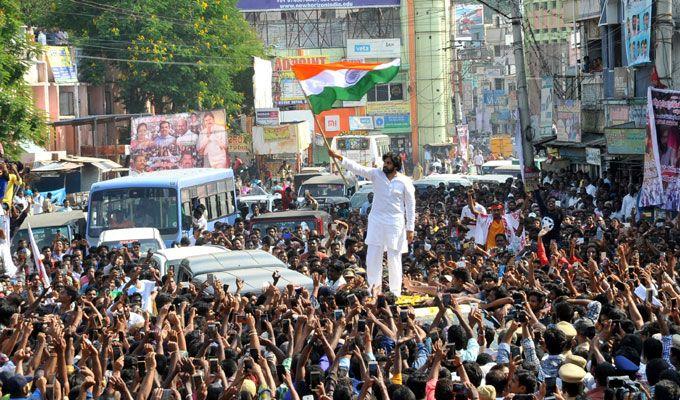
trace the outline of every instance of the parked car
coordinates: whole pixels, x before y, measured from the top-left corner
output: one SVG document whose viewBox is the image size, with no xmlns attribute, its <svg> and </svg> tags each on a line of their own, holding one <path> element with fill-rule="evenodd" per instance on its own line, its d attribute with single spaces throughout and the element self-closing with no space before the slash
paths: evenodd
<svg viewBox="0 0 680 400">
<path fill-rule="evenodd" d="M 193 257 L 230 252 L 230 250 L 222 246 L 214 245 L 202 245 L 200 246 L 195 246 L 183 247 L 160 249 L 154 252 L 151 259 L 151 265 L 159 269 L 161 276 L 166 275 L 168 270 L 173 267 L 177 271 L 182 260 Z"/>
<path fill-rule="evenodd" d="M 417 193 L 419 194 L 431 187 L 438 187 L 441 183 L 448 189 L 456 187 L 469 187 L 473 184 L 462 175 L 456 174 L 437 174 L 425 177 L 418 180 L 413 183 Z"/>
<path fill-rule="evenodd" d="M 181 261 L 179 268 L 175 274 L 175 278 L 179 284 L 191 282 L 201 284 L 212 279 L 218 281 L 223 285 L 228 285 L 228 292 L 232 293 L 236 292 L 236 278 L 244 280 L 244 287 L 241 293 L 261 293 L 273 280 L 272 276 L 275 271 L 281 275 L 276 287 L 284 291 L 289 283 L 297 287 L 303 287 L 310 291 L 314 288 L 312 279 L 296 271 L 287 268 L 287 265 L 277 258 L 270 254 L 261 250 L 245 250 L 240 251 L 223 252 L 189 257 Z"/>
<path fill-rule="evenodd" d="M 512 175 L 502 174 L 486 174 L 484 175 L 466 175 L 465 178 L 470 181 L 474 183 L 482 184 L 501 183 L 505 183 L 509 179 L 513 179 L 516 177 Z"/>
<path fill-rule="evenodd" d="M 323 169 L 308 168 L 304 168 L 300 173 L 294 175 L 293 178 L 294 187 L 298 188 L 305 182 L 310 179 L 315 177 L 322 176 L 330 175 L 331 174 Z"/>
<path fill-rule="evenodd" d="M 58 232 L 62 238 L 67 239 L 69 243 L 78 235 L 82 237 L 85 231 L 86 223 L 85 213 L 80 209 L 75 211 L 46 213 L 30 216 L 25 219 L 17 232 L 12 238 L 12 247 L 14 248 L 20 240 L 24 240 L 29 241 L 28 230 L 30 224 L 36 244 L 41 249 L 45 246 L 52 246 L 52 241 Z"/>
<path fill-rule="evenodd" d="M 162 237 L 157 228 L 126 228 L 124 229 L 119 229 L 105 230 L 99 235 L 98 246 L 106 246 L 110 249 L 115 248 L 120 248 L 124 246 L 128 246 L 136 242 L 140 243 L 140 248 L 143 253 L 164 249 L 166 248 Z"/>
<path fill-rule="evenodd" d="M 357 181 L 354 176 L 346 175 L 347 184 L 340 175 L 326 175 L 322 176 L 318 176 L 307 180 L 299 187 L 298 196 L 298 202 L 302 204 L 305 194 L 307 191 L 318 201 L 323 198 L 330 197 L 345 197 L 349 199 L 357 190 Z"/>
<path fill-rule="evenodd" d="M 275 227 L 281 230 L 285 229 L 289 229 L 289 231 L 294 232 L 298 224 L 311 230 L 317 230 L 320 236 L 329 234 L 326 229 L 327 225 L 331 222 L 331 218 L 330 214 L 324 211 L 315 210 L 293 210 L 291 211 L 284 211 L 264 214 L 251 218 L 250 223 L 250 231 L 256 228 L 265 233 L 269 227 Z"/>
<path fill-rule="evenodd" d="M 247 207 L 250 212 L 254 204 L 258 204 L 260 211 L 271 212 L 275 210 L 275 205 L 281 198 L 281 193 L 275 193 L 273 194 L 255 195 L 251 195 L 241 196 L 238 198 L 239 208 L 243 205 Z"/>
<path fill-rule="evenodd" d="M 492 160 L 484 163 L 481 168 L 482 170 L 482 174 L 487 174 L 500 173 L 498 172 L 494 172 L 495 168 L 503 166 L 509 166 L 513 164 L 513 160 Z"/>
<path fill-rule="evenodd" d="M 350 199 L 350 208 L 353 210 L 357 210 L 361 208 L 364 203 L 368 200 L 368 195 L 373 192 L 372 188 L 367 190 L 363 188 L 355 193 Z"/>
<path fill-rule="evenodd" d="M 521 173 L 521 166 L 517 164 L 513 164 L 511 165 L 499 166 L 493 169 L 493 174 L 500 174 L 511 175 L 515 177 L 519 176 Z"/>
</svg>

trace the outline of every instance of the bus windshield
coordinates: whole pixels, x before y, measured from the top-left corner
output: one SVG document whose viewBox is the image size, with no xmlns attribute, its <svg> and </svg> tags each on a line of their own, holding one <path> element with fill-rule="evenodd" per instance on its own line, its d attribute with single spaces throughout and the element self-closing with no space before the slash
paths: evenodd
<svg viewBox="0 0 680 400">
<path fill-rule="evenodd" d="M 303 184 L 300 190 L 300 196 L 304 196 L 305 192 L 308 190 L 312 197 L 343 197 L 345 196 L 343 184 L 309 184 L 307 185 Z"/>
<path fill-rule="evenodd" d="M 350 138 L 338 138 L 336 144 L 337 142 L 337 149 L 341 151 L 350 150 L 368 150 L 370 146 L 370 142 L 369 138 L 365 137 L 354 137 Z"/>
<path fill-rule="evenodd" d="M 91 194 L 89 214 L 89 230 L 88 235 L 92 237 L 98 237 L 103 230 L 138 227 L 153 227 L 158 229 L 161 234 L 177 234 L 179 227 L 179 214 L 177 190 L 172 188 L 122 188 L 98 191 Z"/>
</svg>

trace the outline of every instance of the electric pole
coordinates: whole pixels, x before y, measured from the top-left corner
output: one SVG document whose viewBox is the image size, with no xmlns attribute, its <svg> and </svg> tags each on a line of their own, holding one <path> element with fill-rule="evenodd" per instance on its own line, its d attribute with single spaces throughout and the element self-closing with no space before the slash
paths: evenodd
<svg viewBox="0 0 680 400">
<path fill-rule="evenodd" d="M 524 166 L 523 167 L 526 190 L 533 190 L 538 182 L 538 174 L 535 170 L 534 151 L 532 141 L 534 136 L 529 113 L 529 104 L 523 45 L 522 14 L 520 9 L 521 5 L 521 0 L 511 0 L 512 7 L 511 20 L 513 31 L 513 48 L 516 68 L 517 90 L 517 94 L 521 132 L 521 142 Z"/>
</svg>

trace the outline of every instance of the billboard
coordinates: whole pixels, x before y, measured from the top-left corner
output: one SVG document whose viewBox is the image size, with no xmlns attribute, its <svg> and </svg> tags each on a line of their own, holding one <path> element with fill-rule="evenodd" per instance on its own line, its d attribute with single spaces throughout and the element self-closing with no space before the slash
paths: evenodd
<svg viewBox="0 0 680 400">
<path fill-rule="evenodd" d="M 347 58 L 400 58 L 401 54 L 401 41 L 398 37 L 394 39 L 347 39 Z"/>
<path fill-rule="evenodd" d="M 484 36 L 484 23 L 483 4 L 456 4 L 454 9 L 455 15 L 454 19 L 456 24 L 455 29 L 455 35 L 456 39 L 463 39 L 477 41 L 483 40 Z"/>
<path fill-rule="evenodd" d="M 627 65 L 632 66 L 650 62 L 649 54 L 652 43 L 650 42 L 651 34 L 652 8 L 652 0 L 627 0 L 624 9 L 624 19 L 625 23 L 624 36 Z"/>
<path fill-rule="evenodd" d="M 564 100 L 557 103 L 557 120 L 556 124 L 557 130 L 557 140 L 561 141 L 581 143 L 581 108 L 580 101 L 576 100 Z"/>
<path fill-rule="evenodd" d="M 552 135 L 553 117 L 553 77 L 547 76 L 542 78 L 541 99 L 541 105 L 539 137 L 548 137 Z"/>
<path fill-rule="evenodd" d="M 130 166 L 130 174 L 135 175 L 145 172 L 160 170 L 201 167 L 220 168 L 226 168 L 230 166 L 230 161 L 228 155 L 229 142 L 226 128 L 226 114 L 224 110 L 149 116 L 132 119 L 131 123 Z"/>
<path fill-rule="evenodd" d="M 680 120 L 677 115 L 680 111 L 680 91 L 664 90 L 648 87 L 648 115 L 649 121 L 647 135 L 647 142 L 645 154 L 643 183 L 641 191 L 640 204 L 644 206 L 659 206 L 664 209 L 680 211 L 680 149 Z"/>
<path fill-rule="evenodd" d="M 463 160 L 467 161 L 469 158 L 468 150 L 469 144 L 469 132 L 468 125 L 464 124 L 456 125 L 456 130 L 458 141 L 458 153 Z"/>
<path fill-rule="evenodd" d="M 293 10 L 324 9 L 363 8 L 376 7 L 396 7 L 400 6 L 400 0 L 238 0 L 237 4 L 237 8 L 242 11 L 270 11 Z"/>
<path fill-rule="evenodd" d="M 299 56 L 295 57 L 281 57 L 276 59 L 274 64 L 272 85 L 273 89 L 273 99 L 275 106 L 286 106 L 300 104 L 304 104 L 306 101 L 302 89 L 291 68 L 294 64 L 324 64 L 328 61 L 326 56 Z"/>
<path fill-rule="evenodd" d="M 53 75 L 55 83 L 78 83 L 76 67 L 72 60 L 69 48 L 66 46 L 45 46 L 47 56 Z"/>
</svg>

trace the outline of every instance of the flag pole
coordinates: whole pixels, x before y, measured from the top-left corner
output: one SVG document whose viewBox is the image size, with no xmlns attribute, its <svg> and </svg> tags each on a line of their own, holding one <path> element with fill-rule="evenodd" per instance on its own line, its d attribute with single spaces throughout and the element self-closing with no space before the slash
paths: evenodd
<svg viewBox="0 0 680 400">
<path fill-rule="evenodd" d="M 323 126 L 318 119 L 318 115 L 314 112 L 311 104 L 307 96 L 305 94 L 305 99 L 314 117 L 316 124 L 319 126 L 325 146 L 329 152 L 331 151 L 330 146 L 325 136 L 325 130 Z M 333 163 L 337 169 L 345 184 L 345 185 L 349 186 L 349 182 L 344 175 L 338 163 L 336 158 L 330 157 L 332 159 Z"/>
</svg>

